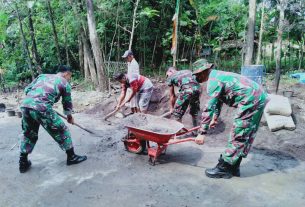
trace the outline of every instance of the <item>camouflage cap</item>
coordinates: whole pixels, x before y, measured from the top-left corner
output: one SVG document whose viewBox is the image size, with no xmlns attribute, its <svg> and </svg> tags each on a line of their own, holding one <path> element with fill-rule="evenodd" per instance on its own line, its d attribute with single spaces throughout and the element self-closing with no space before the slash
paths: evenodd
<svg viewBox="0 0 305 207">
<path fill-rule="evenodd" d="M 207 69 L 209 69 L 213 67 L 215 65 L 213 64 L 208 63 L 206 59 L 201 59 L 197 60 L 197 61 L 193 63 L 192 68 L 193 74 L 196 74 L 201 72 Z"/>
</svg>

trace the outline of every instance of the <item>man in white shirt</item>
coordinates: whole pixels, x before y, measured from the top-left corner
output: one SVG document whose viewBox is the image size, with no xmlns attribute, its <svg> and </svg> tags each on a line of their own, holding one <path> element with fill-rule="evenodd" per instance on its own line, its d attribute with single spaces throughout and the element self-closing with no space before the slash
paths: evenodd
<svg viewBox="0 0 305 207">
<path fill-rule="evenodd" d="M 139 70 L 139 65 L 137 61 L 135 59 L 131 50 L 127 50 L 122 57 L 123 58 L 127 61 L 128 66 L 127 75 L 129 76 L 136 75 L 140 75 Z M 135 95 L 130 101 L 129 105 L 131 109 L 132 113 L 136 113 L 140 110 L 137 109 L 139 108 L 138 105 L 137 95 Z M 132 92 L 130 88 L 129 87 L 127 90 L 127 98 Z"/>
</svg>

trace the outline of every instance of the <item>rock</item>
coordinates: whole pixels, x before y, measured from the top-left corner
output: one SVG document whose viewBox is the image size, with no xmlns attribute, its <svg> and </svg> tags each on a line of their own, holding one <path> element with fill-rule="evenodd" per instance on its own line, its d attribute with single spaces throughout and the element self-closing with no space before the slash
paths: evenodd
<svg viewBox="0 0 305 207">
<path fill-rule="evenodd" d="M 4 103 L 0 103 L 0 112 L 4 112 L 6 108 L 5 104 Z"/>
<path fill-rule="evenodd" d="M 115 114 L 115 117 L 118 118 L 124 118 L 124 115 L 121 113 L 119 112 Z"/>
</svg>

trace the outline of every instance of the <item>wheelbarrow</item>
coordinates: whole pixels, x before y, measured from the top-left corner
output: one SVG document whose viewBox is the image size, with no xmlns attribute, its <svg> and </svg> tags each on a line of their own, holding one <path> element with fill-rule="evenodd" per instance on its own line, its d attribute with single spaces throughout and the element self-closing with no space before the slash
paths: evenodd
<svg viewBox="0 0 305 207">
<path fill-rule="evenodd" d="M 186 129 L 182 123 L 176 121 L 154 116 L 150 115 L 142 115 L 149 119 L 153 119 L 159 125 L 166 129 L 166 127 L 170 130 L 162 131 L 154 131 L 153 127 L 150 128 L 145 125 L 135 126 L 126 125 L 128 132 L 127 136 L 122 140 L 127 151 L 133 153 L 140 154 L 144 152 L 147 146 L 147 151 L 149 158 L 149 164 L 154 166 L 156 162 L 158 157 L 164 152 L 165 153 L 168 146 L 171 145 L 180 143 L 184 142 L 195 141 L 195 138 L 191 137 L 185 138 L 178 137 L 186 134 L 196 130 L 200 128 L 200 126 L 195 127 L 190 129 Z M 156 143 L 156 145 L 151 145 L 151 143 Z"/>
</svg>

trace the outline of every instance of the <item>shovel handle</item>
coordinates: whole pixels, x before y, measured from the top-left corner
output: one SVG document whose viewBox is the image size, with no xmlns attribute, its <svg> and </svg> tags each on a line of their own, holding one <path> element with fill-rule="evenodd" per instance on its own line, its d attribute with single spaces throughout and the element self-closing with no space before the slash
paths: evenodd
<svg viewBox="0 0 305 207">
<path fill-rule="evenodd" d="M 78 127 L 91 134 L 93 134 L 95 133 L 91 131 L 78 124 L 74 122 L 73 126 L 74 125 Z M 57 114 L 61 117 L 66 120 L 68 120 L 65 116 L 56 111 Z"/>
<path fill-rule="evenodd" d="M 106 120 L 110 117 L 114 115 L 115 113 L 119 111 L 120 108 L 118 108 L 116 109 L 105 116 L 103 119 Z"/>
</svg>

